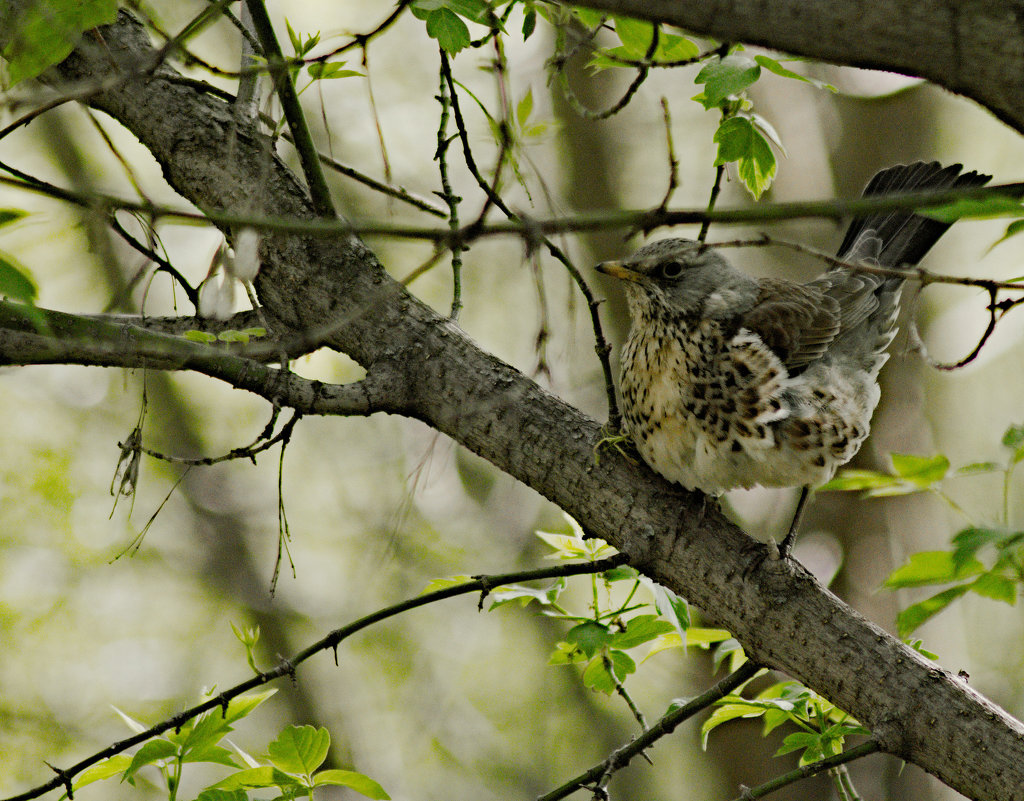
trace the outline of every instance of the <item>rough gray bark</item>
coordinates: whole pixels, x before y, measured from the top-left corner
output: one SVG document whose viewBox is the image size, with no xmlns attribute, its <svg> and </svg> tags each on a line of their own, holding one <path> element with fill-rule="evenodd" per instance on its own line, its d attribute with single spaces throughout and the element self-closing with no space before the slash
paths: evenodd
<svg viewBox="0 0 1024 801">
<path fill-rule="evenodd" d="M 700 0 L 574 0 L 568 3 L 673 24 L 694 33 L 706 35 L 722 42 L 745 42 L 832 63 L 898 72 L 927 79 L 954 92 L 976 100 L 1017 131 L 1024 131 L 1024 72 L 1019 68 L 1024 54 L 1024 7 L 1014 0 L 951 0 L 944 2 L 909 0 L 890 0 L 884 3 L 871 0 L 747 0 L 739 2 L 707 2 Z"/>
<path fill-rule="evenodd" d="M 753 660 L 791 674 L 850 712 L 871 729 L 884 750 L 917 764 L 972 799 L 1016 800 L 1024 783 L 1024 726 L 947 672 L 921 657 L 843 604 L 797 565 L 776 560 L 699 497 L 669 485 L 645 468 L 607 452 L 598 465 L 593 458 L 600 425 L 550 394 L 506 364 L 477 348 L 460 330 L 392 282 L 372 253 L 354 237 L 328 238 L 278 233 L 263 238 L 258 292 L 275 334 L 282 337 L 330 328 L 329 346 L 348 353 L 368 370 L 365 384 L 341 389 L 281 376 L 266 366 L 233 356 L 203 357 L 191 342 L 179 348 L 170 336 L 141 332 L 127 323 L 87 321 L 111 332 L 99 346 L 77 338 L 58 348 L 60 360 L 96 364 L 138 364 L 139 352 L 151 348 L 165 359 L 148 362 L 167 368 L 197 369 L 287 405 L 319 413 L 391 412 L 419 418 L 545 495 L 576 518 L 586 530 L 630 554 L 635 566 L 689 600 L 738 637 Z M 62 81 L 88 81 L 109 77 L 112 56 L 126 70 L 116 88 L 99 91 L 90 102 L 129 128 L 161 163 L 167 180 L 181 195 L 203 209 L 310 219 L 314 214 L 303 189 L 270 150 L 266 138 L 236 121 L 225 103 L 167 80 L 173 74 L 165 65 L 146 75 L 138 66 L 152 64 L 152 51 L 142 29 L 125 16 L 102 32 L 102 49 L 90 37 L 59 70 Z M 53 345 L 9 314 L 0 317 L 0 363 L 15 364 L 54 360 Z M 645 15 L 676 19 L 689 3 L 645 3 Z M 820 13 L 800 4 L 802 17 L 778 15 L 772 31 L 806 24 L 807 15 Z M 79 322 L 54 315 L 55 330 L 74 333 Z M 869 48 L 869 34 L 839 37 Z M 722 6 L 711 19 L 737 12 L 738 5 Z M 334 392 L 345 400 L 335 408 L 322 401 Z M 871 55 L 847 61 L 877 63 Z M 899 18 L 887 5 L 887 20 Z M 765 2 L 757 13 L 763 27 Z M 118 327 L 133 336 L 116 337 Z"/>
</svg>

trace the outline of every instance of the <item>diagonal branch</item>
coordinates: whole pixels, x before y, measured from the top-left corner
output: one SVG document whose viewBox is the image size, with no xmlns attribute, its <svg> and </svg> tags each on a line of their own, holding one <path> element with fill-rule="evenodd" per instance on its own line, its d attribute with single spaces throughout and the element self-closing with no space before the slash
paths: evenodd
<svg viewBox="0 0 1024 801">
<path fill-rule="evenodd" d="M 892 0 L 882 3 L 866 0 L 742 0 L 726 3 L 683 2 L 670 0 L 558 0 L 565 5 L 578 5 L 675 25 L 719 41 L 755 44 L 821 61 L 882 70 L 923 77 L 947 89 L 976 100 L 1018 131 L 1024 132 L 1024 70 L 1020 70 L 1024 43 L 1024 28 L 1019 24 L 1020 8 L 1016 0 L 989 0 L 983 3 L 944 2 L 940 0 Z"/>
<path fill-rule="evenodd" d="M 576 518 L 585 529 L 627 553 L 636 567 L 697 605 L 740 640 L 751 660 L 789 673 L 845 709 L 870 728 L 881 749 L 913 762 L 970 797 L 1010 801 L 1024 784 L 1024 761 L 1019 758 L 1024 726 L 947 671 L 941 669 L 850 609 L 795 563 L 770 559 L 764 546 L 755 543 L 698 494 L 672 487 L 645 468 L 611 452 L 595 464 L 593 450 L 600 437 L 600 425 L 472 343 L 461 331 L 392 282 L 372 253 L 354 235 L 327 240 L 298 233 L 272 232 L 261 239 L 257 290 L 271 325 L 293 332 L 332 330 L 328 344 L 351 355 L 372 375 L 383 368 L 398 396 L 394 407 L 433 426 L 546 496 Z M 99 92 L 90 101 L 133 132 L 161 165 L 169 184 L 200 209 L 310 220 L 316 213 L 307 196 L 258 130 L 232 127 L 230 109 L 221 101 L 165 79 L 170 73 L 165 65 L 151 74 L 129 74 L 117 92 Z M 103 29 L 106 50 L 94 50 L 89 36 L 59 69 L 66 80 L 102 79 L 115 63 L 124 71 L 152 56 L 145 32 L 123 13 L 116 24 Z M 654 8 L 704 7 L 697 4 L 658 2 Z"/>
</svg>

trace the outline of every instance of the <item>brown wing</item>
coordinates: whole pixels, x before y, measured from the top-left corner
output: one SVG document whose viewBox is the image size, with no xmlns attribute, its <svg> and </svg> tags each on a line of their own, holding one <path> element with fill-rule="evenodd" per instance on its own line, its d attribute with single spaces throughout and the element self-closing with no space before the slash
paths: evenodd
<svg viewBox="0 0 1024 801">
<path fill-rule="evenodd" d="M 768 347 L 775 352 L 791 374 L 797 373 L 808 364 L 821 356 L 840 331 L 841 319 L 840 303 L 827 292 L 828 287 L 812 284 L 803 285 L 780 279 L 762 279 L 759 294 L 754 306 L 740 319 L 740 325 L 758 334 Z"/>
</svg>

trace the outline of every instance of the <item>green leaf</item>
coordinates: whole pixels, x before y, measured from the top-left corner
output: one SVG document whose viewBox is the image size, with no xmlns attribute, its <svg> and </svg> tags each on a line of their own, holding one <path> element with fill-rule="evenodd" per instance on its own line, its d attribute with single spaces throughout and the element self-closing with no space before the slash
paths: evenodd
<svg viewBox="0 0 1024 801">
<path fill-rule="evenodd" d="M 820 742 L 820 735 L 812 732 L 808 732 L 801 731 L 787 735 L 779 749 L 775 752 L 774 756 L 778 757 L 794 751 L 812 747 L 817 747 Z"/>
<path fill-rule="evenodd" d="M 610 640 L 610 645 L 615 648 L 629 649 L 654 639 L 663 634 L 677 631 L 670 622 L 659 619 L 657 615 L 638 615 L 628 620 L 625 631 L 614 634 Z"/>
<path fill-rule="evenodd" d="M 286 28 L 292 48 L 295 53 L 300 53 L 302 49 L 302 40 L 300 35 L 296 33 L 289 21 L 286 17 L 285 21 L 286 23 Z"/>
<path fill-rule="evenodd" d="M 522 34 L 524 41 L 528 40 L 534 31 L 536 26 L 537 14 L 536 9 L 532 7 L 528 7 L 525 12 L 522 27 Z"/>
<path fill-rule="evenodd" d="M 658 637 L 654 640 L 651 648 L 641 661 L 645 662 L 656 654 L 666 650 L 683 647 L 683 639 L 681 633 L 677 630 L 673 630 L 672 632 Z"/>
<path fill-rule="evenodd" d="M 625 680 L 627 676 L 636 671 L 636 663 L 631 656 L 620 650 L 612 649 L 609 653 L 612 663 L 613 669 L 620 682 Z"/>
<path fill-rule="evenodd" d="M 750 154 L 738 161 L 738 171 L 741 179 L 752 196 L 756 200 L 770 187 L 774 180 L 777 169 L 777 164 L 775 156 L 766 138 L 759 132 L 755 130 L 753 136 Z"/>
<path fill-rule="evenodd" d="M 969 585 L 971 591 L 981 596 L 1013 605 L 1017 602 L 1017 583 L 1011 579 L 992 572 L 986 572 Z"/>
<path fill-rule="evenodd" d="M 913 640 L 907 639 L 903 640 L 907 645 L 927 658 L 934 661 L 938 661 L 938 655 L 935 653 L 930 651 L 923 647 L 923 641 L 918 638 Z"/>
<path fill-rule="evenodd" d="M 688 38 L 662 32 L 659 38 L 658 46 L 652 60 L 659 63 L 691 60 L 695 59 L 700 55 L 701 51 L 698 45 Z"/>
<path fill-rule="evenodd" d="M 960 476 L 966 476 L 994 472 L 1002 469 L 1002 466 L 994 462 L 977 462 L 962 466 L 957 469 L 956 474 Z"/>
<path fill-rule="evenodd" d="M 234 767 L 239 767 L 228 748 L 212 743 L 207 743 L 188 750 L 182 757 L 182 762 L 219 764 Z"/>
<path fill-rule="evenodd" d="M 548 662 L 549 665 L 567 665 L 585 661 L 587 658 L 575 645 L 567 642 L 557 642 Z"/>
<path fill-rule="evenodd" d="M 447 8 L 440 8 L 430 12 L 426 19 L 426 28 L 429 36 L 437 40 L 441 48 L 447 53 L 454 55 L 469 45 L 471 41 L 468 27 L 457 15 Z"/>
<path fill-rule="evenodd" d="M 695 83 L 704 84 L 705 88 L 699 100 L 706 109 L 716 108 L 738 95 L 759 79 L 761 68 L 755 61 L 744 55 L 732 54 L 722 58 L 715 57 L 707 62 L 695 78 Z"/>
<path fill-rule="evenodd" d="M 901 638 L 906 638 L 921 625 L 933 616 L 945 609 L 948 605 L 968 591 L 970 585 L 962 584 L 943 591 L 921 602 L 912 605 L 898 615 L 896 620 L 898 633 Z"/>
<path fill-rule="evenodd" d="M 445 577 L 433 579 L 426 585 L 420 594 L 424 595 L 441 590 L 463 585 L 474 580 L 472 576 L 466 575 L 456 575 L 458 576 Z"/>
<path fill-rule="evenodd" d="M 232 791 L 242 789 L 254 789 L 271 787 L 286 788 L 299 788 L 303 786 L 299 779 L 284 772 L 273 766 L 262 766 L 243 770 L 230 775 L 208 788 Z"/>
<path fill-rule="evenodd" d="M 736 115 L 723 119 L 713 138 L 719 147 L 714 164 L 718 166 L 732 162 L 737 162 L 739 176 L 755 200 L 770 186 L 776 173 L 776 159 L 770 145 L 764 135 L 756 129 L 749 117 Z"/>
<path fill-rule="evenodd" d="M 195 801 L 248 801 L 247 792 L 243 789 L 228 790 L 208 788 L 200 793 Z"/>
<path fill-rule="evenodd" d="M 986 546 L 991 545 L 999 546 L 1008 536 L 1007 532 L 997 529 L 969 527 L 958 532 L 952 539 L 954 550 L 952 556 L 952 561 L 955 567 L 961 568 L 971 562 L 979 551 Z"/>
<path fill-rule="evenodd" d="M 1020 425 L 1011 425 L 1004 433 L 1001 443 L 1004 447 L 1011 451 L 1012 455 L 1011 462 L 1014 464 L 1018 463 L 1024 459 L 1024 426 Z"/>
<path fill-rule="evenodd" d="M 636 672 L 636 664 L 634 660 L 622 651 L 612 649 L 608 654 L 608 660 L 611 664 L 611 673 L 603 655 L 594 656 L 585 669 L 582 677 L 584 685 L 593 690 L 610 694 L 616 690 L 616 678 L 620 684 L 629 674 Z"/>
<path fill-rule="evenodd" d="M 457 14 L 479 24 L 496 27 L 500 30 L 504 31 L 500 20 L 494 14 L 488 0 L 445 0 L 445 5 Z"/>
<path fill-rule="evenodd" d="M 764 714 L 765 710 L 751 705 L 738 696 L 726 696 L 703 724 L 701 728 L 702 748 L 707 749 L 708 736 L 713 729 L 727 722 L 737 719 L 748 719 L 760 717 Z"/>
<path fill-rule="evenodd" d="M 311 78 L 318 80 L 338 79 L 349 77 L 365 77 L 364 73 L 350 69 L 343 69 L 344 62 L 315 62 L 308 65 L 307 71 Z"/>
<path fill-rule="evenodd" d="M 825 89 L 832 92 L 838 92 L 837 87 L 821 81 L 792 71 L 786 68 L 777 60 L 764 55 L 756 55 L 753 60 L 761 66 L 767 69 L 773 73 L 782 77 L 808 83 L 820 89 Z"/>
<path fill-rule="evenodd" d="M 749 156 L 752 149 L 752 143 L 755 131 L 753 126 L 748 118 L 740 116 L 734 116 L 725 119 L 721 122 L 713 137 L 713 141 L 718 144 L 718 152 L 713 166 L 720 166 Z"/>
<path fill-rule="evenodd" d="M 886 588 L 893 589 L 957 581 L 984 571 L 984 566 L 974 558 L 958 563 L 954 558 L 954 553 L 949 551 L 923 551 L 911 555 L 908 563 L 894 570 L 883 583 Z"/>
<path fill-rule="evenodd" d="M 576 17 L 585 27 L 592 29 L 603 23 L 607 18 L 607 14 L 601 11 L 577 7 L 571 9 L 572 15 Z"/>
<path fill-rule="evenodd" d="M 0 253 L 0 296 L 5 296 L 13 300 L 31 304 L 35 302 L 37 295 L 37 289 L 35 284 L 24 267 L 16 263 L 12 257 Z"/>
<path fill-rule="evenodd" d="M 228 329 L 219 333 L 217 337 L 218 341 L 247 343 L 249 340 L 249 335 L 241 331 Z"/>
<path fill-rule="evenodd" d="M 575 644 L 588 657 L 593 657 L 598 650 L 608 645 L 613 637 L 606 627 L 594 621 L 586 621 L 568 630 L 565 637 L 566 641 Z"/>
<path fill-rule="evenodd" d="M 686 645 L 699 647 L 705 649 L 709 648 L 712 645 L 731 639 L 732 635 L 728 630 L 698 627 L 691 627 L 686 630 Z"/>
<path fill-rule="evenodd" d="M 330 735 L 326 728 L 315 728 L 309 725 L 299 726 L 285 727 L 276 739 L 268 745 L 268 756 L 273 765 L 286 772 L 308 775 L 312 774 L 326 759 L 330 744 Z"/>
<path fill-rule="evenodd" d="M 948 473 L 950 465 L 948 458 L 941 454 L 930 457 L 923 457 L 909 454 L 891 453 L 890 456 L 894 472 L 901 478 L 925 488 L 946 477 Z"/>
<path fill-rule="evenodd" d="M 177 746 L 168 740 L 162 738 L 158 738 L 146 742 L 133 756 L 130 764 L 124 773 L 124 779 L 130 779 L 140 769 L 145 766 L 163 760 L 175 757 L 178 751 Z"/>
<path fill-rule="evenodd" d="M 33 0 L 33 2 L 19 4 L 19 14 L 11 14 L 12 29 L 8 31 L 8 43 L 0 53 L 6 60 L 11 85 L 38 75 L 50 66 L 60 63 L 69 55 L 85 31 L 114 21 L 117 13 L 117 0 L 81 0 L 75 3 L 64 0 Z"/>
<path fill-rule="evenodd" d="M 652 42 L 654 25 L 650 22 L 627 17 L 616 16 L 615 21 L 615 30 L 626 51 L 627 57 L 633 60 L 639 60 L 645 58 Z"/>
<path fill-rule="evenodd" d="M 609 557 L 619 552 L 604 541 L 597 538 L 584 539 L 582 533 L 575 521 L 569 518 L 569 522 L 577 532 L 574 536 L 541 531 L 535 531 L 536 535 L 557 552 L 551 557 L 564 560 L 577 559 L 586 559 L 592 561 Z"/>
<path fill-rule="evenodd" d="M 496 589 L 491 592 L 492 604 L 490 609 L 519 600 L 521 606 L 525 606 L 534 600 L 544 606 L 549 606 L 558 596 L 565 585 L 564 582 L 557 582 L 550 588 L 534 588 L 521 585 L 505 585 Z"/>
<path fill-rule="evenodd" d="M 849 491 L 872 490 L 882 487 L 887 487 L 900 484 L 897 478 L 889 474 L 872 470 L 849 468 L 840 471 L 836 477 L 820 487 L 818 491 Z"/>
<path fill-rule="evenodd" d="M 1008 225 L 1002 237 L 994 243 L 993 247 L 1014 236 L 1024 231 L 1024 220 L 1017 220 Z"/>
<path fill-rule="evenodd" d="M 622 565 L 610 569 L 600 574 L 601 578 L 605 581 L 611 583 L 628 580 L 636 580 L 639 574 L 636 569 L 626 565 Z"/>
<path fill-rule="evenodd" d="M 336 769 L 320 771 L 314 778 L 314 786 L 330 785 L 347 787 L 367 797 L 381 801 L 389 801 L 390 797 L 377 782 L 362 774 L 351 771 Z"/>
<path fill-rule="evenodd" d="M 183 333 L 183 337 L 188 340 L 195 342 L 208 343 L 216 342 L 217 338 L 215 334 L 199 330 L 188 330 Z"/>
<path fill-rule="evenodd" d="M 735 670 L 743 664 L 746 660 L 742 647 L 738 641 L 731 637 L 722 641 L 714 650 L 712 664 L 716 671 L 727 658 L 729 662 L 730 670 Z"/>
<path fill-rule="evenodd" d="M 104 760 L 90 767 L 77 776 L 73 785 L 75 790 L 97 781 L 104 780 L 124 771 L 129 767 L 132 761 L 132 756 L 125 754 L 120 754 Z"/>
<path fill-rule="evenodd" d="M 515 115 L 516 120 L 520 127 L 524 126 L 528 120 L 533 109 L 533 101 L 532 88 L 531 86 L 516 105 Z"/>
<path fill-rule="evenodd" d="M 655 607 L 659 613 L 666 617 L 681 634 L 687 632 L 691 624 L 688 602 L 660 584 L 653 584 L 653 588 Z"/>
</svg>

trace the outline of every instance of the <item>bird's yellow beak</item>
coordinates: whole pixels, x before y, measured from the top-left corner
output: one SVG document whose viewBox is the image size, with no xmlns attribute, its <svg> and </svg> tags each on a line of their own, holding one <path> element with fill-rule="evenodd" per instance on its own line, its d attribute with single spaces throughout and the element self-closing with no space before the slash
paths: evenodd
<svg viewBox="0 0 1024 801">
<path fill-rule="evenodd" d="M 637 282 L 642 280 L 641 274 L 629 268 L 625 267 L 621 261 L 604 261 L 595 266 L 598 271 L 622 280 Z"/>
</svg>

